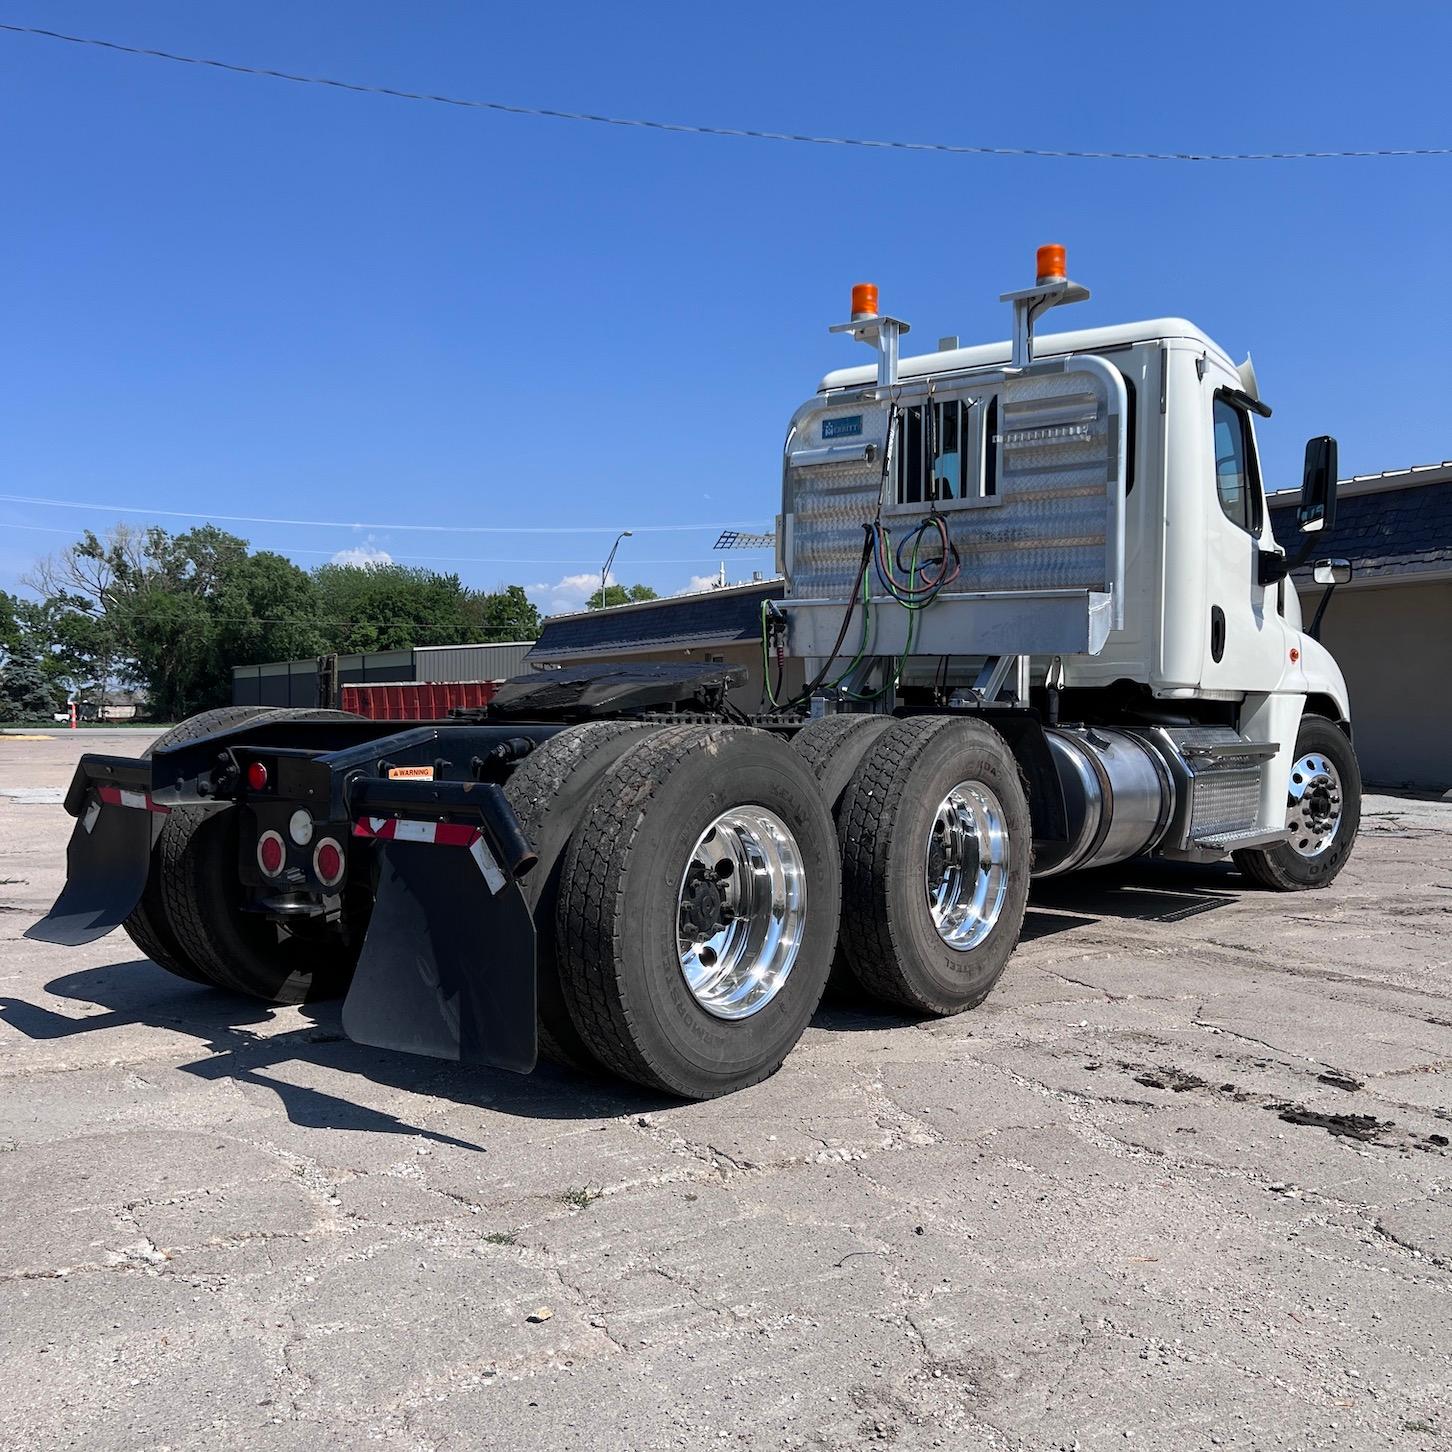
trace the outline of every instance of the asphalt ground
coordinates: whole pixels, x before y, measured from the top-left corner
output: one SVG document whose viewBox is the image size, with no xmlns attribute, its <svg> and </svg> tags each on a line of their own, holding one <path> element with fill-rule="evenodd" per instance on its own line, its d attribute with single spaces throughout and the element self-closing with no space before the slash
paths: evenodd
<svg viewBox="0 0 1452 1452">
<path fill-rule="evenodd" d="M 360 1048 L 341 1037 L 337 1005 L 278 1010 L 175 979 L 143 959 L 124 935 L 70 950 L 21 940 L 61 886 L 70 822 L 57 802 L 79 751 L 139 752 L 144 734 L 57 731 L 36 742 L 0 735 L 0 1440 L 4 1448 L 582 1448 L 1417 1448 L 1452 1446 L 1452 1095 L 1452 803 L 1370 796 L 1358 849 L 1331 890 L 1285 897 L 1252 890 L 1230 871 L 1142 868 L 1035 890 L 1022 946 L 987 1005 L 956 1020 L 923 1021 L 834 998 L 774 1080 L 726 1100 L 691 1106 L 546 1069 L 522 1078 Z"/>
</svg>

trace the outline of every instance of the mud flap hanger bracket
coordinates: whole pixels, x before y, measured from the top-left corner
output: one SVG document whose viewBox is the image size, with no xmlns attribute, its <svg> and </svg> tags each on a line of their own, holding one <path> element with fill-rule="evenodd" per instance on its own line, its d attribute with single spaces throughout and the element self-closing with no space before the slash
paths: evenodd
<svg viewBox="0 0 1452 1452">
<path fill-rule="evenodd" d="M 356 836 L 468 846 L 462 834 L 474 830 L 482 832 L 493 859 L 510 879 L 523 877 L 534 867 L 537 858 L 502 790 L 496 784 L 467 781 L 396 781 L 383 778 L 359 777 L 348 785 L 348 802 Z M 439 821 L 442 815 L 466 821 Z"/>
</svg>

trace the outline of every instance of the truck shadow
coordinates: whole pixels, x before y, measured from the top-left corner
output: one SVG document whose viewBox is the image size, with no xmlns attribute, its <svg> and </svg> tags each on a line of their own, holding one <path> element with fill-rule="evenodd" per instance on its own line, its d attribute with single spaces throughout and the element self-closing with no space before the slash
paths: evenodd
<svg viewBox="0 0 1452 1452">
<path fill-rule="evenodd" d="M 610 1078 L 571 1073 L 544 1062 L 529 1076 L 367 1048 L 345 1039 L 338 1001 L 281 1009 L 175 977 L 142 958 L 64 974 L 44 985 L 48 995 L 97 1009 L 76 1017 L 15 997 L 0 997 L 0 1018 L 33 1041 L 66 1040 L 129 1026 L 166 1030 L 195 1039 L 201 1056 L 177 1067 L 204 1080 L 226 1079 L 275 1094 L 291 1122 L 300 1127 L 403 1135 L 470 1150 L 484 1146 L 410 1122 L 396 1113 L 341 1097 L 278 1071 L 286 1064 L 362 1077 L 382 1089 L 446 1100 L 462 1108 L 525 1118 L 586 1121 L 667 1110 L 681 1102 Z M 1234 903 L 1248 890 L 1244 879 L 1229 869 L 1150 863 L 1034 884 L 1022 936 L 1027 941 L 1090 926 L 1105 918 L 1171 923 Z M 837 974 L 812 1024 L 830 1032 L 880 1031 L 919 1022 L 918 1016 L 882 1005 L 843 982 Z"/>
<path fill-rule="evenodd" d="M 1153 860 L 1121 864 L 1080 874 L 1036 880 L 1032 886 L 1022 937 L 1024 942 L 1109 919 L 1175 923 L 1229 906 L 1258 891 L 1238 872 L 1226 864 L 1192 864 Z"/>
<path fill-rule="evenodd" d="M 275 1093 L 291 1122 L 301 1127 L 397 1134 L 467 1149 L 484 1149 L 483 1145 L 413 1123 L 395 1113 L 340 1097 L 276 1071 L 289 1064 L 361 1077 L 382 1088 L 445 1099 L 464 1108 L 536 1119 L 605 1120 L 626 1114 L 659 1111 L 680 1102 L 615 1080 L 568 1073 L 544 1062 L 529 1076 L 372 1049 L 348 1041 L 342 1032 L 339 1000 L 280 1009 L 203 985 L 183 982 L 143 958 L 65 974 L 44 985 L 48 995 L 101 1009 L 78 1018 L 16 997 L 0 997 L 0 1018 L 33 1041 L 57 1041 L 133 1026 L 167 1030 L 196 1039 L 202 1055 L 176 1067 L 205 1080 L 226 1079 Z M 301 1027 L 282 1027 L 301 1016 Z"/>
</svg>

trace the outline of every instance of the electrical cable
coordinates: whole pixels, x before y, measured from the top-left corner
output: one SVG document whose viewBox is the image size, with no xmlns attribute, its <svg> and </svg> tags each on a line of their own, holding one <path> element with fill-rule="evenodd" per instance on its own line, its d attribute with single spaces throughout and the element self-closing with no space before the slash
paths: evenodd
<svg viewBox="0 0 1452 1452">
<path fill-rule="evenodd" d="M 435 525 L 412 522 L 388 522 L 380 523 L 222 514 L 205 511 L 168 510 L 142 506 L 77 501 L 0 493 L 0 503 L 23 504 L 50 507 L 239 523 L 386 531 L 391 530 L 461 534 L 617 534 L 618 526 L 530 526 L 470 525 L 455 523 Z M 739 521 L 733 524 L 716 523 L 639 525 L 632 526 L 632 533 L 659 533 L 744 528 Z"/>
<path fill-rule="evenodd" d="M 837 637 L 817 677 L 789 702 L 780 702 L 768 686 L 767 693 L 774 709 L 783 711 L 794 709 L 808 702 L 821 686 L 841 650 L 858 603 L 858 590 L 854 587 L 841 621 Z M 870 602 L 870 593 L 866 587 L 873 537 L 871 524 L 864 524 L 864 542 L 857 575 L 861 580 L 865 602 Z M 764 684 L 769 674 L 769 626 L 768 613 L 771 602 L 764 600 L 761 605 L 761 640 Z M 862 652 L 860 648 L 856 660 L 861 660 Z"/>
<path fill-rule="evenodd" d="M 356 93 L 541 119 L 550 119 L 696 136 L 773 141 L 810 145 L 986 157 L 1171 162 L 1248 162 L 1452 156 L 1452 146 L 1249 152 L 1132 151 L 975 145 L 820 135 L 659 121 L 456 97 L 306 75 L 69 34 L 45 28 L 0 22 L 0 31 L 102 49 L 123 54 Z"/>
</svg>

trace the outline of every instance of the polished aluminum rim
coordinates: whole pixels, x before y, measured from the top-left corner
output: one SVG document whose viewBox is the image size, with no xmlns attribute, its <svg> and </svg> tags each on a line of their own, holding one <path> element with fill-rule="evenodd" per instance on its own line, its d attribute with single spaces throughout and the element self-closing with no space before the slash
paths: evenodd
<svg viewBox="0 0 1452 1452">
<path fill-rule="evenodd" d="M 1301 757 L 1292 768 L 1288 800 L 1287 827 L 1291 834 L 1290 845 L 1300 856 L 1311 858 L 1325 850 L 1335 836 L 1342 819 L 1344 796 L 1341 780 L 1334 764 L 1323 754 L 1314 752 Z"/>
<path fill-rule="evenodd" d="M 926 899 L 938 936 L 952 949 L 965 952 L 979 945 L 993 930 L 1001 914 L 1008 888 L 1010 841 L 1005 812 L 997 795 L 985 783 L 964 781 L 953 788 L 938 805 L 927 844 L 924 874 Z"/>
<path fill-rule="evenodd" d="M 805 919 L 807 888 L 801 853 L 791 831 L 776 814 L 760 806 L 743 804 L 717 816 L 697 840 L 680 881 L 677 918 L 680 969 L 693 996 L 709 1013 L 724 1019 L 743 1019 L 763 1009 L 783 988 L 798 956 Z"/>
</svg>

